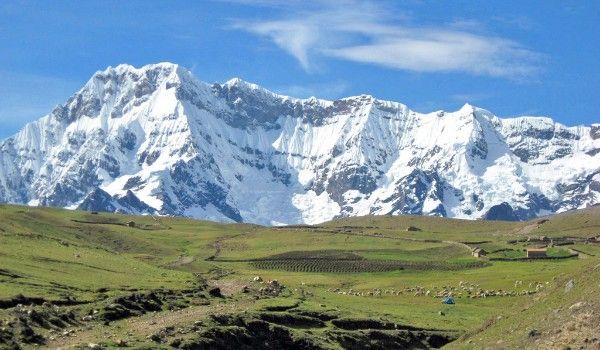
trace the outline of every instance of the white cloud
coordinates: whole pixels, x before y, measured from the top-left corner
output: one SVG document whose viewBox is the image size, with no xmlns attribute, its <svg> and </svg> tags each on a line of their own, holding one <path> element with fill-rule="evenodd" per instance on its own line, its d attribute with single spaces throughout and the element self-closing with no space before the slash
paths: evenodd
<svg viewBox="0 0 600 350">
<path fill-rule="evenodd" d="M 514 41 L 494 36 L 470 32 L 478 22 L 462 20 L 463 25 L 456 25 L 456 21 L 445 25 L 422 27 L 412 25 L 408 19 L 397 14 L 391 15 L 395 11 L 372 2 L 347 0 L 340 2 L 310 2 L 310 10 L 304 10 L 297 5 L 290 5 L 281 17 L 254 21 L 242 20 L 235 21 L 233 27 L 267 38 L 294 57 L 306 71 L 310 71 L 319 57 L 325 57 L 377 65 L 394 69 L 421 72 L 465 72 L 477 75 L 516 78 L 533 75 L 538 69 L 538 62 L 541 55 L 526 48 Z"/>
<path fill-rule="evenodd" d="M 268 37 L 276 44 L 294 56 L 307 71 L 310 67 L 308 54 L 310 49 L 319 44 L 319 30 L 312 26 L 307 25 L 301 21 L 270 21 L 266 22 L 258 22 L 253 24 L 247 28 L 251 32 Z"/>
</svg>

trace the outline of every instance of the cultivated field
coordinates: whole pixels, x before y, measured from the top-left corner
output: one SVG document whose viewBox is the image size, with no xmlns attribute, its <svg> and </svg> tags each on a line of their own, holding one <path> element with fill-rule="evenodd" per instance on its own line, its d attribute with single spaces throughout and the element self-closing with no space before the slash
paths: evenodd
<svg viewBox="0 0 600 350">
<path fill-rule="evenodd" d="M 264 227 L 246 224 L 225 224 L 177 218 L 143 217 L 0 205 L 0 348 L 69 348 L 73 347 L 104 348 L 128 346 L 136 348 L 284 348 L 339 349 L 432 348 L 436 347 L 461 348 L 596 348 L 600 347 L 600 241 L 600 206 L 521 223 L 456 220 L 418 216 L 349 218 L 312 226 Z M 547 259 L 526 260 L 525 248 L 549 247 Z M 487 255 L 478 259 L 471 254 L 474 248 L 484 249 Z M 443 298 L 451 296 L 455 304 L 442 304 Z"/>
</svg>

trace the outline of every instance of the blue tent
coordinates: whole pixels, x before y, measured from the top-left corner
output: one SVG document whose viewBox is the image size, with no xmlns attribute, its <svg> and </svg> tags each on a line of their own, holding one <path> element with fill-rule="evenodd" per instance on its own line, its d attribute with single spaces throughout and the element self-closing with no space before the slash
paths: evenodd
<svg viewBox="0 0 600 350">
<path fill-rule="evenodd" d="M 447 304 L 455 304 L 455 302 L 453 298 L 451 297 L 445 297 L 442 301 L 442 303 Z"/>
</svg>

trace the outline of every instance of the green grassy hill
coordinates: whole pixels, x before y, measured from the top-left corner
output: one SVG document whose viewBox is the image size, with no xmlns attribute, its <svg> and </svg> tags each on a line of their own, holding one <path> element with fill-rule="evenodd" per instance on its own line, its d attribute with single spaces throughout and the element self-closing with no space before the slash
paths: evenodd
<svg viewBox="0 0 600 350">
<path fill-rule="evenodd" d="M 575 342 L 584 346 L 598 346 L 598 321 L 588 328 L 580 325 L 598 318 L 600 246 L 594 238 L 600 236 L 600 206 L 526 222 L 471 221 L 419 216 L 347 218 L 313 226 L 264 227 L 246 224 L 223 224 L 189 219 L 82 212 L 57 209 L 0 205 L 0 348 L 33 348 L 35 343 L 48 348 L 140 346 L 170 348 L 227 348 L 235 344 L 267 348 L 426 348 L 444 346 L 452 348 L 547 348 Z M 554 259 L 524 260 L 526 247 L 547 246 Z M 488 253 L 484 258 L 474 258 L 471 249 L 482 248 Z M 456 304 L 442 304 L 444 296 L 452 296 Z M 276 333 L 283 343 L 269 343 Z"/>
</svg>

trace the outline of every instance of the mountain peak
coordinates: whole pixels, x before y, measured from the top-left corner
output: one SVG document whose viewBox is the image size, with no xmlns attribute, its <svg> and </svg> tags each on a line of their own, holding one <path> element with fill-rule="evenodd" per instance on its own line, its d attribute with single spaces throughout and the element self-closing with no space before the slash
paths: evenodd
<svg viewBox="0 0 600 350">
<path fill-rule="evenodd" d="M 469 103 L 465 103 L 459 110 L 459 112 L 462 112 L 471 113 L 475 111 L 476 107 L 472 105 Z"/>
<path fill-rule="evenodd" d="M 98 71 L 94 74 L 92 78 L 99 76 L 108 76 L 118 74 L 130 74 L 139 75 L 144 74 L 148 72 L 164 72 L 168 74 L 179 71 L 180 66 L 177 64 L 169 62 L 158 62 L 160 63 L 149 64 L 139 67 L 139 68 L 129 64 L 120 64 L 114 67 L 110 66 L 103 70 Z"/>
<path fill-rule="evenodd" d="M 157 86 L 167 81 L 177 82 L 179 81 L 193 79 L 193 75 L 186 69 L 176 64 L 168 62 L 160 62 L 162 63 L 150 64 L 137 68 L 128 64 L 120 64 L 115 67 L 110 66 L 101 71 L 97 71 L 85 85 L 83 90 L 88 89 L 97 92 L 106 88 L 111 91 L 118 87 L 125 88 L 141 84 L 149 84 Z"/>
<path fill-rule="evenodd" d="M 234 77 L 226 82 L 223 86 L 230 88 L 234 87 L 241 88 L 249 90 L 266 91 L 268 91 L 268 90 L 256 84 L 248 82 L 238 77 Z"/>
<path fill-rule="evenodd" d="M 223 84 L 217 84 L 212 86 L 217 86 L 221 89 L 224 89 L 229 91 L 233 91 L 235 90 L 245 95 L 262 96 L 265 100 L 288 101 L 299 101 L 299 99 L 274 92 L 257 84 L 246 81 L 238 77 L 234 77 Z"/>
</svg>

